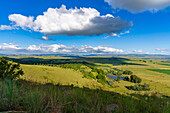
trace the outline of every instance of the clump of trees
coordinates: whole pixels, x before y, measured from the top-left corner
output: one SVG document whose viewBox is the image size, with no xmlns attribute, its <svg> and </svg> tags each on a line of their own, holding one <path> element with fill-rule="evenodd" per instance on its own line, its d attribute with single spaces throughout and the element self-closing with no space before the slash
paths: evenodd
<svg viewBox="0 0 170 113">
<path fill-rule="evenodd" d="M 122 74 L 131 75 L 134 73 L 132 71 L 126 70 L 122 72 L 124 73 Z"/>
<path fill-rule="evenodd" d="M 99 83 L 103 83 L 107 81 L 106 80 L 105 72 L 101 69 L 96 68 L 96 67 L 89 64 L 80 64 L 82 63 L 78 64 L 73 64 L 69 63 L 71 64 L 59 64 L 58 66 L 63 68 L 67 68 L 71 69 L 78 70 L 82 73 L 85 78 L 94 79 L 96 79 Z M 86 66 L 90 68 L 92 70 L 90 72 L 86 71 L 80 67 L 85 66 Z M 94 75 L 93 72 L 97 73 L 97 75 Z"/>
<path fill-rule="evenodd" d="M 136 83 L 141 83 L 142 81 L 143 80 L 135 75 L 131 75 L 130 77 L 130 81 Z"/>
<path fill-rule="evenodd" d="M 106 82 L 106 78 L 105 75 L 99 74 L 96 76 L 98 82 L 101 83 L 102 83 Z"/>
<path fill-rule="evenodd" d="M 150 90 L 149 85 L 143 84 L 145 85 L 138 85 L 130 86 L 126 86 L 126 88 L 130 90 L 141 91 L 149 91 Z"/>
<path fill-rule="evenodd" d="M 107 72 L 107 73 L 112 74 L 117 76 L 121 76 L 123 74 L 123 70 L 118 69 L 116 68 L 112 68 L 112 69 Z"/>
<path fill-rule="evenodd" d="M 135 83 L 141 83 L 142 81 L 143 80 L 135 75 L 131 75 L 130 78 L 127 76 L 125 78 L 126 81 L 129 81 Z"/>
<path fill-rule="evenodd" d="M 13 63 L 7 60 L 7 58 L 3 56 L 4 57 L 0 57 L 0 79 L 7 79 L 5 78 L 13 80 L 14 79 L 18 78 L 25 73 L 23 71 L 20 67 L 20 64 Z"/>
<path fill-rule="evenodd" d="M 85 65 L 92 69 L 91 72 L 97 72 L 97 74 L 96 78 L 99 83 L 103 83 L 106 82 L 106 78 L 105 73 L 102 69 L 99 69 L 91 65 Z"/>
</svg>

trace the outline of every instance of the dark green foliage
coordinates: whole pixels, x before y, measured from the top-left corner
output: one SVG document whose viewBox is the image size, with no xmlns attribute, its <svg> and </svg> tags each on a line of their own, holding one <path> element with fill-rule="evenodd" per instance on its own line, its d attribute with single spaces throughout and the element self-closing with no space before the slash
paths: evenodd
<svg viewBox="0 0 170 113">
<path fill-rule="evenodd" d="M 136 83 L 141 83 L 142 79 L 141 79 L 135 75 L 131 75 L 130 77 L 130 81 Z"/>
<path fill-rule="evenodd" d="M 125 78 L 126 81 L 130 81 L 130 79 L 127 75 Z"/>
<path fill-rule="evenodd" d="M 170 70 L 168 69 L 148 69 L 148 70 L 157 72 L 162 73 L 164 73 L 170 75 Z"/>
<path fill-rule="evenodd" d="M 148 61 L 144 60 L 142 61 L 146 63 Z"/>
<path fill-rule="evenodd" d="M 132 71 L 126 70 L 122 72 L 124 73 L 122 74 L 131 75 L 134 73 Z"/>
<path fill-rule="evenodd" d="M 120 81 L 121 80 L 119 76 L 117 76 L 117 80 L 115 81 Z"/>
<path fill-rule="evenodd" d="M 89 64 L 74 64 L 68 63 L 70 64 L 59 64 L 58 66 L 62 67 L 63 68 L 67 68 L 71 69 L 78 70 L 82 73 L 85 78 L 94 79 L 98 79 L 96 80 L 100 83 L 102 83 L 106 82 L 106 79 L 105 72 L 101 69 L 96 68 L 96 67 Z M 84 69 L 81 69 L 81 66 L 86 66 L 92 69 L 91 70 L 90 72 L 84 71 Z M 97 76 L 94 76 L 92 72 L 96 72 L 97 74 Z"/>
<path fill-rule="evenodd" d="M 117 75 L 121 76 L 123 73 L 124 72 L 120 70 L 116 72 L 118 73 L 115 75 Z"/>
<path fill-rule="evenodd" d="M 99 74 L 95 77 L 99 80 L 97 81 L 101 83 L 106 82 L 106 79 L 105 75 Z"/>
<path fill-rule="evenodd" d="M 96 78 L 93 74 L 92 72 L 89 72 L 88 76 L 91 78 L 96 79 Z"/>
<path fill-rule="evenodd" d="M 19 78 L 19 76 L 24 74 L 24 73 L 20 67 L 20 64 L 17 64 L 11 63 L 5 58 L 7 57 L 0 57 L 0 78 L 3 79 L 7 78 L 12 80 L 18 78 Z"/>
<path fill-rule="evenodd" d="M 59 64 L 61 65 L 57 65 L 63 68 L 67 68 L 76 70 L 80 70 L 82 65 L 83 64 Z"/>
<path fill-rule="evenodd" d="M 112 73 L 110 74 L 121 76 L 123 74 L 123 70 L 117 69 L 118 68 L 113 68 L 109 71 L 108 72 L 108 73 Z"/>
<path fill-rule="evenodd" d="M 126 75 L 125 80 L 130 82 L 137 83 L 141 83 L 142 81 L 143 80 L 135 75 L 131 75 L 130 78 L 127 76 Z"/>
<path fill-rule="evenodd" d="M 130 90 L 141 91 L 149 91 L 150 89 L 148 86 L 144 85 L 135 85 L 133 86 L 126 86 L 126 88 Z"/>
<path fill-rule="evenodd" d="M 159 63 L 159 65 L 161 65 L 170 66 L 170 63 Z"/>
</svg>

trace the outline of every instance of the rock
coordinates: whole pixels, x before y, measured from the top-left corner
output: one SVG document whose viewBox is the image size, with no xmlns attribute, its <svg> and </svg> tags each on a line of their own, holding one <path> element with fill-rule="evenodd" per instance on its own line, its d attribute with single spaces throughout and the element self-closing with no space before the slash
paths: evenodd
<svg viewBox="0 0 170 113">
<path fill-rule="evenodd" d="M 3 101 L 8 101 L 8 98 L 2 98 Z"/>
<path fill-rule="evenodd" d="M 107 106 L 107 110 L 109 113 L 113 113 L 111 112 L 119 109 L 119 106 L 115 104 L 111 104 Z"/>
</svg>

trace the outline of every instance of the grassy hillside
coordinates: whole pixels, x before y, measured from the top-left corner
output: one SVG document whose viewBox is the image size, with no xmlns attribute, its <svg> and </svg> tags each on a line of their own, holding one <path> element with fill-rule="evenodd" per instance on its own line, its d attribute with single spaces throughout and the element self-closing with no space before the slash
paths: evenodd
<svg viewBox="0 0 170 113">
<path fill-rule="evenodd" d="M 120 57 L 104 56 L 80 57 L 82 56 L 28 56 L 9 56 L 10 58 L 14 58 L 14 60 L 20 62 L 18 63 L 22 63 L 31 64 L 29 65 L 22 65 L 23 68 L 25 72 L 24 78 L 27 80 L 31 80 L 41 82 L 52 82 L 56 83 L 60 82 L 62 84 L 73 84 L 76 86 L 82 87 L 84 86 L 93 88 L 98 87 L 102 88 L 104 90 L 117 92 L 122 93 L 142 93 L 140 94 L 147 93 L 161 93 L 170 96 L 170 76 L 166 73 L 162 73 L 152 70 L 158 70 L 163 69 L 170 70 L 170 63 L 166 62 L 161 62 L 160 60 L 144 59 L 136 59 Z M 103 85 L 99 83 L 92 79 L 88 79 L 82 78 L 83 76 L 81 72 L 80 74 L 80 70 L 76 71 L 71 69 L 65 69 L 57 67 L 45 66 L 40 66 L 39 64 L 46 64 L 46 63 L 58 65 L 59 64 L 70 64 L 85 63 L 83 62 L 93 65 L 98 68 L 105 70 L 110 70 L 113 68 L 117 68 L 121 70 L 129 70 L 133 72 L 133 73 L 141 78 L 142 78 L 142 84 L 146 83 L 150 85 L 151 90 L 149 91 L 132 91 L 127 89 L 126 86 L 131 86 L 136 84 L 130 82 L 124 81 L 114 81 L 114 83 L 111 87 L 107 85 Z M 38 65 L 30 65 L 32 64 L 36 64 L 38 63 Z M 111 80 L 108 77 L 107 80 Z"/>
<path fill-rule="evenodd" d="M 142 62 L 138 60 L 132 62 L 138 64 L 143 64 L 141 65 L 128 65 L 114 66 L 114 67 L 125 70 L 129 70 L 133 71 L 136 75 L 143 79 L 143 82 L 145 82 L 149 84 L 150 84 L 151 88 L 156 91 L 162 93 L 169 95 L 170 95 L 170 76 L 168 72 L 169 72 L 170 68 L 170 66 L 160 65 L 159 64 L 160 61 L 157 61 L 157 60 L 153 62 L 150 62 L 150 60 L 147 60 L 147 62 Z M 131 63 L 131 60 L 130 62 L 126 61 L 129 63 Z M 162 69 L 167 69 L 165 70 Z"/>
<path fill-rule="evenodd" d="M 36 112 L 70 112 L 76 113 L 82 112 L 99 113 L 99 112 L 103 113 L 108 112 L 108 105 L 116 106 L 113 112 L 131 112 L 144 112 L 165 113 L 170 111 L 169 101 L 170 91 L 170 77 L 169 73 L 170 67 L 168 62 L 165 63 L 167 65 L 162 65 L 164 63 L 158 60 L 145 60 L 141 59 L 121 58 L 117 58 L 109 56 L 108 57 L 102 56 L 94 57 L 74 57 L 36 56 L 13 56 L 8 58 L 20 63 L 22 68 L 25 73 L 20 79 L 14 81 L 4 80 L 0 80 L 0 111 L 15 110 L 19 111 Z M 129 70 L 138 77 L 142 78 L 142 83 L 135 83 L 131 81 L 119 80 L 113 80 L 107 77 L 105 81 L 101 83 L 98 75 L 103 74 L 106 76 L 108 74 L 114 76 L 123 77 L 132 75 L 123 74 L 122 71 Z M 128 88 L 134 88 L 145 85 L 149 87 L 147 91 L 143 90 L 139 91 L 135 89 L 133 90 Z"/>
<path fill-rule="evenodd" d="M 31 81 L 35 81 L 41 83 L 50 83 L 57 84 L 59 83 L 63 85 L 72 85 L 82 87 L 98 88 L 101 87 L 101 84 L 100 84 L 96 81 L 90 79 L 84 78 L 83 77 L 82 73 L 79 72 L 72 69 L 66 69 L 58 67 L 43 66 L 39 65 L 21 65 L 22 68 L 25 73 L 21 78 Z"/>
<path fill-rule="evenodd" d="M 41 84 L 32 82 L 28 82 L 20 79 L 16 81 L 4 80 L 0 80 L 0 112 L 5 111 L 15 112 L 42 113 L 110 113 L 111 111 L 114 113 L 145 113 L 143 112 L 152 113 L 168 113 L 170 110 L 169 102 L 170 100 L 168 98 L 164 97 L 161 98 L 154 95 L 149 96 L 145 94 L 145 95 L 132 94 L 129 96 L 117 94 L 113 92 L 108 92 L 100 90 L 95 90 L 84 88 L 73 87 L 69 86 L 65 86 L 49 84 Z"/>
</svg>

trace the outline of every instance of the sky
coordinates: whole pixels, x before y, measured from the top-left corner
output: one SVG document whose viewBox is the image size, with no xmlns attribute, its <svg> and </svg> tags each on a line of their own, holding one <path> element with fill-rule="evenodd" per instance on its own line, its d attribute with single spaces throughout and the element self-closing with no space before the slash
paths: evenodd
<svg viewBox="0 0 170 113">
<path fill-rule="evenodd" d="M 170 0 L 70 0 L 3 0 L 0 4 L 0 54 L 70 54 L 163 54 L 170 55 L 170 44 L 169 46 L 170 38 Z"/>
</svg>

